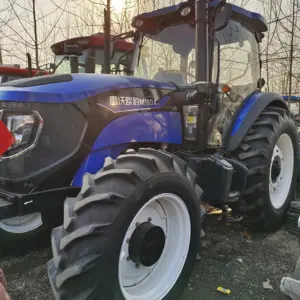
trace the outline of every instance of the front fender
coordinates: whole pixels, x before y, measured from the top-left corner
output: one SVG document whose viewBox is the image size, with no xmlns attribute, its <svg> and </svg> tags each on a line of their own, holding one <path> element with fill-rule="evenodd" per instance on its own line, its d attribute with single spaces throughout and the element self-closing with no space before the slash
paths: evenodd
<svg viewBox="0 0 300 300">
<path fill-rule="evenodd" d="M 106 157 L 110 156 L 114 159 L 133 144 L 138 143 L 145 143 L 150 145 L 154 143 L 181 144 L 182 142 L 182 127 L 181 116 L 179 112 L 161 112 L 148 112 L 126 115 L 116 119 L 107 125 L 97 138 L 88 156 L 83 162 L 74 177 L 72 184 L 72 186 L 81 186 L 82 184 L 83 175 L 88 172 L 94 174 L 102 168 Z"/>
<path fill-rule="evenodd" d="M 271 104 L 275 106 L 284 108 L 288 109 L 287 105 L 281 96 L 275 93 L 266 93 L 256 92 L 249 97 L 244 103 L 241 109 L 232 124 L 232 128 L 231 129 L 227 147 L 226 149 L 228 152 L 232 152 L 236 150 L 251 127 L 265 108 Z"/>
</svg>

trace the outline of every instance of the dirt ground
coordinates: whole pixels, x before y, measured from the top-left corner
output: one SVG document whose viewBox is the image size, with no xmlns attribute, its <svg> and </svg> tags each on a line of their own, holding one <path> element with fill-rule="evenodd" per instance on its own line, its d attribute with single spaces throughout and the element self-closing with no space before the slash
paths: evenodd
<svg viewBox="0 0 300 300">
<path fill-rule="evenodd" d="M 241 226 L 233 223 L 228 225 L 215 220 L 210 220 L 208 225 L 207 234 L 202 241 L 202 250 L 189 284 L 182 299 L 187 300 L 219 300 L 223 299 L 254 300 L 268 300 L 287 299 L 279 293 L 279 285 L 282 277 L 291 275 L 300 253 L 300 246 L 296 237 L 289 234 L 283 229 L 272 235 L 257 235 L 249 236 Z M 48 237 L 36 239 L 35 245 L 19 245 L 11 249 L 2 251 L 0 258 L 0 265 L 6 273 L 9 284 L 9 291 L 13 300 L 53 300 L 46 272 L 46 263 L 51 257 Z M 231 295 L 223 295 L 215 290 L 219 286 L 230 289 Z M 262 283 L 269 280 L 273 290 L 264 289 Z"/>
</svg>

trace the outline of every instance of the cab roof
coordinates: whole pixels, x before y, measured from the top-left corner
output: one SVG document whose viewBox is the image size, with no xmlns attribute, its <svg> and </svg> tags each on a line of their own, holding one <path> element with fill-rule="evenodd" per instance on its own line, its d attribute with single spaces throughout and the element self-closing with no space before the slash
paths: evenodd
<svg viewBox="0 0 300 300">
<path fill-rule="evenodd" d="M 61 55 L 65 53 L 65 45 L 67 44 L 71 45 L 72 44 L 76 44 L 80 46 L 83 50 L 85 49 L 97 47 L 102 48 L 104 47 L 105 37 L 104 33 L 98 32 L 100 33 L 94 34 L 96 35 L 78 37 L 69 39 L 53 44 L 51 47 L 52 52 L 56 55 Z M 123 40 L 116 40 L 115 42 L 116 50 L 125 52 L 133 49 L 133 44 L 129 42 L 127 42 Z"/>
<path fill-rule="evenodd" d="M 268 31 L 267 23 L 263 16 L 258 13 L 252 12 L 233 4 L 228 4 L 232 6 L 232 19 L 236 20 L 247 25 L 249 27 L 253 28 L 257 32 L 264 32 Z M 187 2 L 182 2 L 176 5 L 171 6 L 162 8 L 154 11 L 141 14 L 133 18 L 132 22 L 132 26 L 143 31 L 145 30 L 135 26 L 136 20 L 140 20 L 148 22 L 152 19 L 158 20 L 156 19 L 164 20 L 167 15 L 173 14 L 180 10 L 187 5 L 193 4 L 192 2 L 186 1 Z M 214 0 L 209 3 L 209 7 L 216 7 L 222 0 Z M 194 18 L 194 10 L 191 14 L 191 18 Z M 180 16 L 177 17 L 180 18 Z"/>
</svg>

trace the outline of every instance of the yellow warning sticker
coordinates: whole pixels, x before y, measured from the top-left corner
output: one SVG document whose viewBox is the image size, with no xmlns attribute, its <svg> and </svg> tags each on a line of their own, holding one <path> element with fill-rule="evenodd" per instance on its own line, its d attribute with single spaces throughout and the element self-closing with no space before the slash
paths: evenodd
<svg viewBox="0 0 300 300">
<path fill-rule="evenodd" d="M 188 116 L 187 119 L 187 123 L 196 123 L 196 117 L 194 116 Z"/>
</svg>

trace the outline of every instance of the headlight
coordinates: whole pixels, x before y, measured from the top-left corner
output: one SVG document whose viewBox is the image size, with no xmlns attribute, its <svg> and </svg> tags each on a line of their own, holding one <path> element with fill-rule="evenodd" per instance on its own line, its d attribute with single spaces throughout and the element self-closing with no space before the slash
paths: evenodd
<svg viewBox="0 0 300 300">
<path fill-rule="evenodd" d="M 1 158 L 1 160 L 7 159 L 11 159 L 21 155 L 33 149 L 37 144 L 43 125 L 43 121 L 41 117 L 37 111 L 28 111 L 6 110 L 5 109 L 0 112 L 1 119 L 8 129 L 11 132 L 15 139 L 15 143 L 5 152 Z"/>
<path fill-rule="evenodd" d="M 187 6 L 183 8 L 180 12 L 181 16 L 185 17 L 185 16 L 189 15 L 192 9 L 190 8 L 192 7 Z"/>
</svg>

